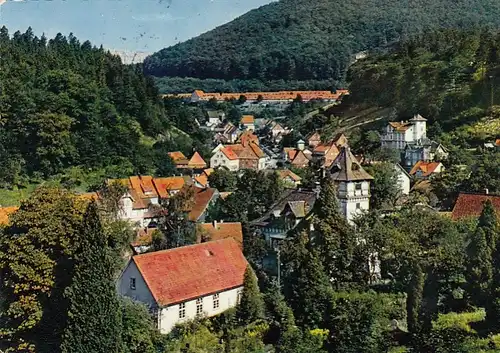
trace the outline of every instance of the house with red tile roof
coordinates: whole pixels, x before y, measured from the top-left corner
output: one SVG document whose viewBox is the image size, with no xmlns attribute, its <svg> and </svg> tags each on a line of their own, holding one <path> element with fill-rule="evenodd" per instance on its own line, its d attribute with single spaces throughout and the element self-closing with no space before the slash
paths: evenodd
<svg viewBox="0 0 500 353">
<path fill-rule="evenodd" d="M 119 183 L 127 187 L 127 191 L 120 201 L 120 208 L 119 217 L 122 219 L 128 220 L 136 224 L 141 227 L 147 225 L 148 221 L 146 215 L 150 210 L 159 204 L 159 195 L 154 183 L 152 176 L 132 176 L 126 179 L 114 179 L 108 180 L 108 184 Z"/>
<path fill-rule="evenodd" d="M 213 172 L 215 170 L 212 168 L 207 168 L 209 169 L 205 169 L 202 174 L 199 175 L 194 177 L 194 185 L 199 188 L 203 188 L 202 189 L 209 187 L 208 178 Z"/>
<path fill-rule="evenodd" d="M 200 102 L 207 101 L 214 99 L 218 101 L 237 100 L 243 95 L 246 99 L 246 103 L 260 103 L 264 104 L 283 103 L 289 103 L 296 99 L 300 96 L 304 102 L 312 100 L 320 100 L 333 102 L 337 101 L 346 95 L 349 95 L 349 91 L 344 89 L 340 89 L 333 93 L 329 91 L 288 91 L 266 92 L 250 92 L 228 93 L 207 93 L 201 90 L 195 90 L 191 96 L 191 102 Z"/>
<path fill-rule="evenodd" d="M 228 170 L 235 171 L 242 169 L 264 170 L 266 166 L 266 156 L 265 154 L 258 144 L 252 141 L 245 140 L 238 144 L 225 145 L 219 144 L 213 151 L 210 163 L 211 168 L 226 167 Z"/>
<path fill-rule="evenodd" d="M 314 131 L 308 135 L 306 136 L 306 140 L 309 147 L 313 148 L 313 149 L 321 143 L 321 137 L 319 133 L 320 132 Z"/>
<path fill-rule="evenodd" d="M 204 222 L 209 206 L 215 202 L 218 199 L 219 195 L 218 189 L 210 188 L 203 189 L 195 188 L 195 192 L 192 207 L 188 214 L 188 220 L 195 222 Z"/>
<path fill-rule="evenodd" d="M 182 168 L 186 167 L 189 162 L 189 161 L 185 155 L 181 152 L 180 151 L 177 151 L 173 152 L 169 152 L 168 154 L 174 164 L 177 168 Z"/>
<path fill-rule="evenodd" d="M 199 316 L 213 316 L 236 306 L 239 302 L 243 286 L 244 274 L 247 268 L 248 264 L 237 241 L 232 238 L 228 238 L 217 241 L 212 241 L 194 245 L 133 256 L 119 278 L 117 287 L 120 294 L 147 305 L 151 310 L 156 325 L 163 334 L 169 333 L 176 324 L 192 320 Z"/>
<path fill-rule="evenodd" d="M 213 222 L 200 224 L 199 228 L 197 232 L 197 242 L 200 243 L 210 241 L 216 241 L 228 238 L 232 238 L 238 242 L 240 248 L 243 248 L 243 239 L 242 226 L 240 222 L 225 222 L 221 221 L 219 222 L 215 221 Z"/>
<path fill-rule="evenodd" d="M 246 130 L 253 131 L 255 130 L 255 119 L 253 115 L 243 115 L 241 119 L 240 123 Z"/>
<path fill-rule="evenodd" d="M 477 218 L 480 216 L 484 206 L 484 202 L 488 200 L 492 202 L 493 206 L 497 212 L 497 213 L 500 218 L 500 195 L 494 195 L 487 193 L 460 193 L 458 197 L 452 212 L 452 219 L 456 220 L 472 218 Z"/>
<path fill-rule="evenodd" d="M 160 199 L 167 199 L 179 192 L 185 185 L 190 185 L 191 183 L 189 176 L 173 176 L 175 177 L 154 178 L 153 182 Z"/>
<path fill-rule="evenodd" d="M 340 153 L 339 149 L 333 140 L 327 142 L 321 142 L 314 148 L 312 152 L 312 156 L 313 160 L 322 166 L 322 167 L 329 168 Z M 347 146 L 347 142 L 345 142 L 343 146 Z"/>
<path fill-rule="evenodd" d="M 409 174 L 417 178 L 428 178 L 432 176 L 434 174 L 441 173 L 445 169 L 442 163 L 440 162 L 430 162 L 418 161 L 412 168 Z"/>
<path fill-rule="evenodd" d="M 301 182 L 302 178 L 288 169 L 284 169 L 282 170 L 277 170 L 276 172 L 278 175 L 281 181 L 284 183 L 285 187 L 290 187 L 295 188 L 301 184 Z"/>
</svg>

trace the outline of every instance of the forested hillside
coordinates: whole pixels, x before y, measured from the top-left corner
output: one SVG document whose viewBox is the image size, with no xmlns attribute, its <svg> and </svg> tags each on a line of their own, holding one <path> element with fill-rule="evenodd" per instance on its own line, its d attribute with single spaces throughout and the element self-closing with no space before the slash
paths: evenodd
<svg viewBox="0 0 500 353">
<path fill-rule="evenodd" d="M 389 53 L 375 56 L 352 65 L 349 75 L 351 93 L 350 102 L 354 104 L 395 108 L 395 114 L 399 116 L 410 116 L 418 112 L 430 120 L 432 135 L 439 135 L 442 131 L 453 133 L 448 136 L 456 140 L 450 144 L 458 144 L 464 147 L 478 145 L 495 138 L 500 134 L 500 76 L 500 34 L 486 30 L 462 31 L 444 30 L 424 34 L 400 43 L 397 48 Z"/>
<path fill-rule="evenodd" d="M 88 41 L 81 43 L 73 36 L 65 37 L 60 35 L 50 40 L 35 37 L 30 28 L 26 33 L 10 36 L 4 26 L 0 32 L 0 185 L 5 186 L 20 185 L 29 178 L 44 179 L 62 172 L 65 168 L 79 166 L 87 170 L 101 168 L 113 169 L 124 174 L 135 172 L 145 172 L 153 168 L 156 159 L 152 146 L 156 138 L 167 130 L 168 122 L 156 88 L 151 80 L 144 77 L 140 69 L 123 65 L 119 57 L 110 54 L 101 48 L 93 47 Z"/>
<path fill-rule="evenodd" d="M 360 51 L 385 46 L 427 29 L 447 27 L 462 28 L 474 25 L 495 26 L 500 24 L 500 2 L 493 0 L 349 0 L 340 2 L 328 0 L 305 1 L 301 0 L 282 0 L 251 11 L 229 23 L 188 41 L 162 50 L 145 60 L 145 73 L 157 76 L 170 76 L 233 79 L 282 79 L 286 80 L 341 79 L 354 54 Z"/>
</svg>

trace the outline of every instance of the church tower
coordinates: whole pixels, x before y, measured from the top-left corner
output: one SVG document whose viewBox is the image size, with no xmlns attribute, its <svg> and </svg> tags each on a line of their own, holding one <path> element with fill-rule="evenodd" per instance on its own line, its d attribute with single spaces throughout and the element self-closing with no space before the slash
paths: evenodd
<svg viewBox="0 0 500 353">
<path fill-rule="evenodd" d="M 341 147 L 339 154 L 331 166 L 330 171 L 330 176 L 336 184 L 338 188 L 338 197 L 342 212 L 350 224 L 355 217 L 363 211 L 369 210 L 370 192 L 370 182 L 374 179 L 362 167 L 350 150 L 348 146 Z"/>
</svg>

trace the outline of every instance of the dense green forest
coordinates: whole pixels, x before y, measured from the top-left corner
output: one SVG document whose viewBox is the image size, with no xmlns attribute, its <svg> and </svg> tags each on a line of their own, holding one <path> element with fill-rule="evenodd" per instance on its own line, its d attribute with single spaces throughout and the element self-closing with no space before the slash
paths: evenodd
<svg viewBox="0 0 500 353">
<path fill-rule="evenodd" d="M 295 80 L 291 81 L 279 80 L 269 80 L 263 81 L 256 79 L 252 79 L 248 80 L 240 79 L 225 80 L 221 79 L 204 79 L 192 78 L 170 77 L 155 77 L 155 81 L 160 93 L 179 93 L 192 92 L 198 89 L 208 92 L 250 92 L 298 90 L 334 90 L 342 87 L 337 87 L 337 82 L 334 80 L 311 80 L 299 81 Z"/>
<path fill-rule="evenodd" d="M 351 94 L 348 102 L 365 106 L 378 106 L 395 108 L 394 116 L 408 117 L 418 112 L 429 119 L 431 136 L 439 137 L 443 132 L 452 132 L 442 136 L 449 145 L 459 145 L 463 148 L 474 147 L 492 140 L 500 134 L 499 110 L 500 98 L 500 35 L 496 32 L 484 29 L 467 31 L 445 30 L 426 33 L 400 43 L 392 52 L 373 56 L 360 61 L 351 67 L 349 74 Z"/>
<path fill-rule="evenodd" d="M 500 22 L 500 2 L 493 0 L 421 0 L 417 1 L 403 0 L 350 0 L 341 2 L 326 0 L 318 0 L 311 2 L 300 0 L 281 0 L 251 11 L 229 23 L 190 40 L 162 50 L 146 59 L 144 65 L 146 73 L 157 77 L 168 76 L 231 79 L 292 80 L 334 79 L 341 80 L 355 53 L 366 50 L 386 46 L 429 28 L 466 28 L 473 25 L 498 26 Z"/>
<path fill-rule="evenodd" d="M 0 147 L 1 182 L 5 184 L 19 184 L 24 176 L 36 176 L 47 177 L 55 174 L 70 166 L 80 165 L 90 169 L 114 166 L 122 168 L 132 165 L 139 171 L 146 169 L 148 147 L 144 142 L 147 137 L 155 138 L 169 126 L 158 97 L 158 93 L 152 81 L 144 77 L 140 69 L 124 66 L 119 58 L 110 54 L 101 48 L 93 47 L 88 41 L 81 43 L 73 36 L 66 37 L 59 35 L 51 40 L 34 36 L 30 28 L 26 33 L 15 32 L 10 38 L 4 26 L 0 31 L 0 112 L 1 116 Z"/>
<path fill-rule="evenodd" d="M 24 33 L 17 32 L 10 36 L 4 26 L 0 31 L 0 152 L 0 186 L 11 188 L 39 182 L 54 177 L 63 181 L 67 187 L 78 186 L 84 179 L 90 184 L 100 184 L 105 177 L 124 177 L 135 173 L 168 175 L 173 169 L 166 152 L 179 149 L 187 155 L 192 154 L 194 148 L 200 149 L 206 138 L 194 125 L 194 118 L 204 119 L 204 111 L 195 107 L 187 107 L 168 101 L 163 102 L 152 79 L 145 77 L 140 67 L 123 65 L 119 57 L 111 54 L 102 48 L 96 48 L 88 41 L 81 43 L 71 34 L 67 37 L 60 34 L 52 39 L 35 37 L 30 28 Z"/>
</svg>

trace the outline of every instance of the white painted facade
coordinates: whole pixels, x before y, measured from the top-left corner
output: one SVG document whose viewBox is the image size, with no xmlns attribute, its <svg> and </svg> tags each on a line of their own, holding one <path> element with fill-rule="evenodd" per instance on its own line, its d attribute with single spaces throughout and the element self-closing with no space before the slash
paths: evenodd
<svg viewBox="0 0 500 353">
<path fill-rule="evenodd" d="M 149 211 L 149 207 L 145 208 L 133 208 L 133 200 L 130 194 L 126 193 L 120 200 L 120 205 L 119 218 L 123 220 L 127 220 L 136 225 L 140 227 L 146 227 L 149 220 L 145 219 L 145 214 Z M 157 197 L 150 199 L 150 203 L 154 205 L 158 205 L 159 201 Z"/>
<path fill-rule="evenodd" d="M 381 136 L 381 147 L 384 148 L 402 150 L 406 147 L 406 143 L 410 143 L 414 141 L 414 127 L 410 126 L 407 130 L 403 131 L 399 131 L 394 128 L 389 124 L 386 128 L 385 134 Z"/>
<path fill-rule="evenodd" d="M 226 167 L 228 170 L 233 171 L 238 171 L 239 169 L 239 159 L 231 160 L 219 149 L 213 155 L 210 160 L 210 167 L 215 169 L 219 167 Z M 265 158 L 264 160 L 264 167 L 265 165 Z"/>
<path fill-rule="evenodd" d="M 389 124 L 386 126 L 385 133 L 381 137 L 381 147 L 386 148 L 399 150 L 403 150 L 407 143 L 415 143 L 420 140 L 426 138 L 426 120 L 418 115 L 405 124 L 408 124 L 405 129 L 399 130 Z M 402 125 L 404 122 L 399 123 Z"/>
<path fill-rule="evenodd" d="M 243 287 L 235 288 L 225 291 L 209 295 L 181 303 L 176 304 L 166 307 L 160 309 L 157 317 L 159 330 L 163 334 L 169 333 L 174 327 L 177 324 L 183 323 L 194 319 L 198 316 L 210 317 L 220 314 L 225 311 L 236 306 L 240 298 Z M 184 316 L 182 319 L 181 317 L 182 312 Z M 201 313 L 197 313 L 201 310 Z"/>
<path fill-rule="evenodd" d="M 338 196 L 342 213 L 349 223 L 351 223 L 355 217 L 365 211 L 369 210 L 370 188 L 370 182 L 366 180 L 361 181 L 342 181 L 338 183 Z"/>
<path fill-rule="evenodd" d="M 162 334 L 167 334 L 173 329 L 176 324 L 182 323 L 194 319 L 198 316 L 203 316 L 208 317 L 220 314 L 224 311 L 236 306 L 240 299 L 243 288 L 242 286 L 215 293 L 209 293 L 201 297 L 191 299 L 181 303 L 177 303 L 164 307 L 158 306 L 141 274 L 133 261 L 130 261 L 126 268 L 121 275 L 117 285 L 117 289 L 120 295 L 125 296 L 142 303 L 149 307 L 155 323 Z"/>
<path fill-rule="evenodd" d="M 407 195 L 410 193 L 411 179 L 410 175 L 398 164 L 395 164 L 394 167 L 397 174 L 398 184 L 399 189 L 401 194 L 403 195 Z"/>
</svg>

